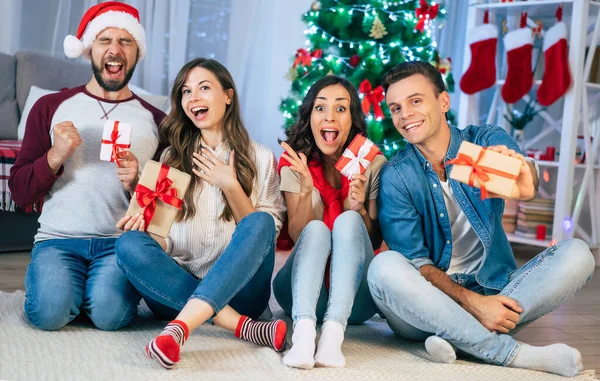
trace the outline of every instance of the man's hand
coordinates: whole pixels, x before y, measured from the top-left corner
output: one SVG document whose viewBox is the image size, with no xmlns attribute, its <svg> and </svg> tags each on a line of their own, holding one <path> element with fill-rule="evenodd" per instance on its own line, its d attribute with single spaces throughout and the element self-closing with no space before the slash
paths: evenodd
<svg viewBox="0 0 600 381">
<path fill-rule="evenodd" d="M 65 121 L 57 124 L 52 128 L 54 140 L 52 148 L 48 151 L 47 158 L 49 168 L 53 171 L 54 174 L 58 173 L 59 169 L 72 155 L 76 148 L 81 145 L 82 141 L 77 129 L 71 121 Z"/>
<path fill-rule="evenodd" d="M 530 164 L 527 161 L 524 156 L 511 149 L 503 145 L 489 146 L 488 149 L 517 159 L 521 161 L 521 166 L 516 183 L 511 192 L 510 198 L 525 201 L 531 200 L 536 196 L 538 184 L 537 174 Z M 490 192 L 489 197 L 500 198 L 505 198 Z"/>
<path fill-rule="evenodd" d="M 505 334 L 514 329 L 520 318 L 519 314 L 523 311 L 515 300 L 503 295 L 484 296 L 474 293 L 470 293 L 467 303 L 463 307 L 470 313 L 484 326 L 492 332 L 501 333 Z"/>
<path fill-rule="evenodd" d="M 139 168 L 139 164 L 134 154 L 131 151 L 127 151 L 120 154 L 119 161 L 120 167 L 117 167 L 117 174 L 119 179 L 123 184 L 124 188 L 131 193 L 133 193 L 138 182 L 139 178 L 138 174 Z"/>
</svg>

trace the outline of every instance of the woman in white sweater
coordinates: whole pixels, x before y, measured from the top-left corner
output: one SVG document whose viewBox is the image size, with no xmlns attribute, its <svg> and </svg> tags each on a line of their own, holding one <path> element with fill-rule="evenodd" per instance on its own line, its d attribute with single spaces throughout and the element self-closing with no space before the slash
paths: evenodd
<svg viewBox="0 0 600 381">
<path fill-rule="evenodd" d="M 180 348 L 194 329 L 211 318 L 213 323 L 234 332 L 236 336 L 281 351 L 285 346 L 286 325 L 284 321 L 262 322 L 255 321 L 267 308 L 271 290 L 270 281 L 274 264 L 274 243 L 285 213 L 284 201 L 280 193 L 275 157 L 269 149 L 251 140 L 241 120 L 240 107 L 233 79 L 227 69 L 215 60 L 199 58 L 186 64 L 179 72 L 171 92 L 172 109 L 159 128 L 160 145 L 167 148 L 160 155 L 160 160 L 167 165 L 190 174 L 193 179 L 185 196 L 183 209 L 179 213 L 167 239 L 145 233 L 143 215 L 124 217 L 116 226 L 127 231 L 116 242 L 117 263 L 157 316 L 173 320 L 146 348 L 146 353 L 166 368 L 172 368 L 179 360 Z"/>
</svg>

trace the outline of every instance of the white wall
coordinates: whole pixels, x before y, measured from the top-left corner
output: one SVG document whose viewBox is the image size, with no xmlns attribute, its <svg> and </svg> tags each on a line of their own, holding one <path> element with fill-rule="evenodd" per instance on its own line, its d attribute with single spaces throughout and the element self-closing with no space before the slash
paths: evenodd
<svg viewBox="0 0 600 381">
<path fill-rule="evenodd" d="M 20 31 L 19 25 L 21 21 L 21 7 L 20 0 L 3 0 L 1 5 L 0 20 L 0 53 L 13 54 L 19 49 Z"/>
<path fill-rule="evenodd" d="M 253 139 L 270 147 L 278 157 L 282 151 L 277 142 L 277 138 L 283 136 L 283 117 L 279 110 L 279 101 L 290 91 L 291 83 L 284 77 L 292 63 L 291 58 L 298 48 L 305 46 L 306 39 L 303 32 L 306 26 L 301 20 L 302 14 L 309 10 L 313 0 L 296 0 L 292 1 L 270 0 L 233 0 L 229 36 L 229 52 L 226 65 L 233 75 L 239 94 L 245 124 Z"/>
</svg>

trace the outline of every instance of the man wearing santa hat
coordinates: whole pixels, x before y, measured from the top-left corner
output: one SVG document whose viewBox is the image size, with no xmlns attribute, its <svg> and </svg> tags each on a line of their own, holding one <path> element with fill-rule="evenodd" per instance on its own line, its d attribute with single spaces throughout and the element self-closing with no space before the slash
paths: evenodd
<svg viewBox="0 0 600 381">
<path fill-rule="evenodd" d="M 25 313 L 31 323 L 43 330 L 58 330 L 84 311 L 96 327 L 103 330 L 116 330 L 129 324 L 135 317 L 140 296 L 116 264 L 114 244 L 120 233 L 114 225 L 126 212 L 131 195 L 137 183 L 139 170 L 154 154 L 158 145 L 157 130 L 164 113 L 142 100 L 129 89 L 128 84 L 138 62 L 146 53 L 145 33 L 136 8 L 119 2 L 105 2 L 92 7 L 85 14 L 75 36 L 67 36 L 64 43 L 65 54 L 71 58 L 82 56 L 91 61 L 93 72 L 91 80 L 85 85 L 42 97 L 34 105 L 26 123 L 26 130 L 20 154 L 12 168 L 9 184 L 14 201 L 22 206 L 44 198 L 43 210 L 39 219 L 40 224 L 25 279 L 26 294 Z M 131 141 L 128 151 L 113 151 L 112 161 L 100 161 L 101 146 L 106 139 L 103 135 L 105 124 L 114 123 L 115 129 L 126 124 L 131 126 Z"/>
</svg>

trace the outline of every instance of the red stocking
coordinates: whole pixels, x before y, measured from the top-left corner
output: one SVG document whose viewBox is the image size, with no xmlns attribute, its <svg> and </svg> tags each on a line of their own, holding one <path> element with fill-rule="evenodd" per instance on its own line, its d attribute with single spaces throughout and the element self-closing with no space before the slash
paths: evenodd
<svg viewBox="0 0 600 381">
<path fill-rule="evenodd" d="M 472 94 L 491 87 L 496 83 L 496 50 L 497 46 L 498 30 L 496 26 L 488 23 L 488 12 L 486 11 L 484 18 L 484 24 L 475 28 L 469 33 L 467 42 L 470 46 L 471 54 L 471 62 L 468 69 L 461 78 L 460 85 L 462 91 L 467 94 Z"/>
<path fill-rule="evenodd" d="M 558 8 L 556 15 L 558 22 L 545 33 L 543 47 L 545 59 L 545 65 L 542 83 L 538 90 L 537 95 L 539 104 L 543 106 L 549 106 L 565 94 L 571 83 L 571 78 L 568 59 L 567 42 L 566 38 L 567 34 L 567 28 L 565 23 L 561 21 L 562 17 L 562 7 Z"/>
<path fill-rule="evenodd" d="M 521 17 L 521 27 L 514 31 L 507 33 L 504 38 L 504 44 L 507 56 L 508 70 L 506 80 L 501 92 L 502 97 L 507 104 L 511 104 L 515 103 L 528 93 L 533 84 L 532 63 L 532 57 L 533 39 L 531 29 L 526 27 L 527 14 L 524 12 Z"/>
</svg>

